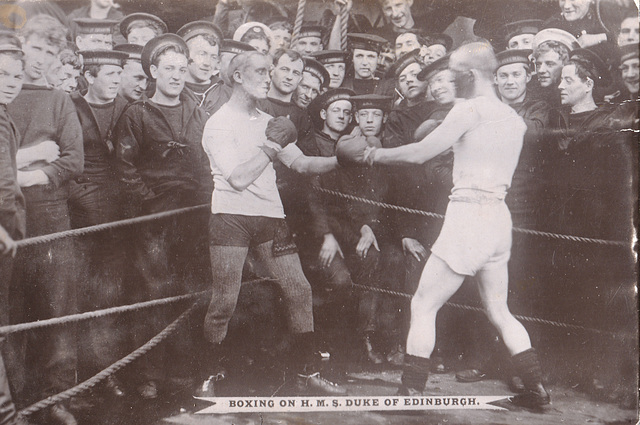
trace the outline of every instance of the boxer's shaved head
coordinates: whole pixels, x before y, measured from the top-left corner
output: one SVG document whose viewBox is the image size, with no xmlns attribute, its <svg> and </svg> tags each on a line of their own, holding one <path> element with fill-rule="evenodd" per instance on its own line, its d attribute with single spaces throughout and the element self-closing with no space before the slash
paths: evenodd
<svg viewBox="0 0 640 425">
<path fill-rule="evenodd" d="M 488 42 L 472 42 L 461 46 L 452 53 L 450 59 L 450 69 L 457 71 L 468 71 L 475 70 L 481 75 L 487 78 L 491 79 L 497 67 L 497 62 L 493 48 Z"/>
</svg>

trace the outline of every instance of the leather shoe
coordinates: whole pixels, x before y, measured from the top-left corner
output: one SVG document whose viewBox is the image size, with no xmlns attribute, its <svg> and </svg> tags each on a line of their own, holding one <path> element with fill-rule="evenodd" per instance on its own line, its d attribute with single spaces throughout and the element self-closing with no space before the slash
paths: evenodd
<svg viewBox="0 0 640 425">
<path fill-rule="evenodd" d="M 111 376 L 107 378 L 105 384 L 105 388 L 107 393 L 112 396 L 118 398 L 124 397 L 126 394 L 121 383 L 117 378 Z"/>
<path fill-rule="evenodd" d="M 367 358 L 367 360 L 374 364 L 378 365 L 384 363 L 384 357 L 379 352 L 375 351 L 371 342 L 371 337 L 367 334 L 364 338 L 364 345 L 365 351 Z"/>
<path fill-rule="evenodd" d="M 66 407 L 62 404 L 54 404 L 49 410 L 49 423 L 59 425 L 77 425 L 77 421 L 71 412 L 68 411 Z"/>
<path fill-rule="evenodd" d="M 511 403 L 517 406 L 534 409 L 550 404 L 550 398 L 549 394 L 541 383 L 538 383 L 535 388 L 527 389 L 524 393 L 514 396 L 510 399 Z"/>
<path fill-rule="evenodd" d="M 320 376 L 319 371 L 310 375 L 306 375 L 298 374 L 296 384 L 298 391 L 307 394 L 331 395 L 334 396 L 343 396 L 347 394 L 347 389 Z"/>
<path fill-rule="evenodd" d="M 156 399 L 158 396 L 158 392 L 157 385 L 155 381 L 147 381 L 137 387 L 137 391 L 141 398 L 148 400 Z"/>
<path fill-rule="evenodd" d="M 484 380 L 486 378 L 486 374 L 476 369 L 466 369 L 468 370 L 463 370 L 456 373 L 456 379 L 457 381 L 466 383 L 477 382 Z"/>
</svg>

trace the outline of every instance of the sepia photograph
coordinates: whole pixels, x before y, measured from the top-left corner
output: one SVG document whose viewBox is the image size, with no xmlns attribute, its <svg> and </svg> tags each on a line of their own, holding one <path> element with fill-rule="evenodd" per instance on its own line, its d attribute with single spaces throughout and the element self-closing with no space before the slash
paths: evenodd
<svg viewBox="0 0 640 425">
<path fill-rule="evenodd" d="M 638 180 L 640 23 L 637 0 L 18 0 L 0 2 L 0 425 L 103 425 L 424 424 L 631 425 L 639 423 Z"/>
</svg>

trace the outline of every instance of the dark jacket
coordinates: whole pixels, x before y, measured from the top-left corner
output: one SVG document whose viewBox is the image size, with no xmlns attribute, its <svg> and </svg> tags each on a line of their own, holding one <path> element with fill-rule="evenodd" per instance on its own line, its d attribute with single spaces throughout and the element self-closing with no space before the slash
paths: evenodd
<svg viewBox="0 0 640 425">
<path fill-rule="evenodd" d="M 128 107 L 128 102 L 122 96 L 117 96 L 113 104 L 111 123 L 104 139 L 101 134 L 96 118 L 90 106 L 83 96 L 78 93 L 74 93 L 70 96 L 76 107 L 77 113 L 82 129 L 84 149 L 84 171 L 81 178 L 92 181 L 103 181 L 106 179 L 111 180 L 117 177 L 114 164 L 115 152 L 115 146 L 113 140 L 113 131 L 115 126 L 124 110 Z"/>
<path fill-rule="evenodd" d="M 6 105 L 0 105 L 0 224 L 9 234 L 12 238 L 17 239 L 24 237 L 26 220 L 25 215 L 25 201 L 20 188 L 17 183 L 17 176 L 16 155 L 18 147 L 18 136 L 17 129 L 6 109 Z"/>
<path fill-rule="evenodd" d="M 452 152 L 446 152 L 422 165 L 402 166 L 394 166 L 386 167 L 390 188 L 388 193 L 387 202 L 400 206 L 443 214 L 447 203 L 452 184 L 451 176 L 452 160 Z M 431 118 L 440 120 L 444 118 L 450 109 L 433 102 L 425 101 L 410 107 L 403 102 L 389 114 L 382 142 L 384 148 L 391 148 L 415 142 L 414 133 L 420 124 Z M 401 240 L 405 238 L 415 239 L 426 245 L 430 245 L 437 233 L 433 224 L 441 222 L 419 215 L 393 211 L 388 211 L 387 215 L 389 230 L 393 238 Z"/>
<path fill-rule="evenodd" d="M 208 116 L 212 115 L 225 103 L 229 100 L 231 92 L 222 79 L 214 76 L 209 84 L 203 85 L 191 83 L 186 83 L 183 91 L 183 95 L 190 99 L 206 112 Z"/>
<path fill-rule="evenodd" d="M 177 130 L 179 126 L 169 121 L 157 105 L 147 99 L 134 102 L 124 111 L 117 124 L 114 132 L 116 148 L 117 167 L 122 181 L 129 192 L 141 202 L 150 202 L 165 197 L 192 198 L 186 203 L 201 202 L 210 202 L 212 183 L 208 161 L 201 144 L 203 131 L 208 115 L 192 101 L 181 95 L 183 129 Z M 187 206 L 176 200 L 177 206 Z"/>
<path fill-rule="evenodd" d="M 548 157 L 544 169 L 547 185 L 551 193 L 547 224 L 550 231 L 581 236 L 618 240 L 628 240 L 631 235 L 635 193 L 634 188 L 637 170 L 637 150 L 632 132 L 620 131 L 626 124 L 620 118 L 619 108 L 604 106 L 592 111 L 571 115 L 568 108 L 554 109 L 550 122 L 553 131 L 548 138 L 550 144 Z"/>
<path fill-rule="evenodd" d="M 519 161 L 513 176 L 512 183 L 506 198 L 506 202 L 511 212 L 514 225 L 530 228 L 535 228 L 537 224 L 537 207 L 541 194 L 542 189 L 540 176 L 543 157 L 543 145 L 542 138 L 549 121 L 549 114 L 551 109 L 548 103 L 543 100 L 531 99 L 527 96 L 523 102 L 510 105 L 523 119 L 527 126 L 522 149 L 520 154 Z"/>
<path fill-rule="evenodd" d="M 382 211 L 380 207 L 353 200 L 347 200 L 331 195 L 324 194 L 317 198 L 322 201 L 310 205 L 313 235 L 320 240 L 326 233 L 333 233 L 340 239 L 340 235 L 346 230 L 352 235 L 360 236 L 360 230 L 363 225 L 369 225 L 378 238 L 381 231 L 380 222 Z M 341 167 L 329 173 L 316 177 L 311 184 L 315 186 L 377 201 L 382 201 L 387 189 L 385 180 L 378 169 L 362 166 L 357 167 Z M 322 132 L 316 132 L 316 139 L 321 156 L 327 157 L 335 155 L 335 141 Z M 355 238 L 347 237 L 348 241 Z"/>
</svg>

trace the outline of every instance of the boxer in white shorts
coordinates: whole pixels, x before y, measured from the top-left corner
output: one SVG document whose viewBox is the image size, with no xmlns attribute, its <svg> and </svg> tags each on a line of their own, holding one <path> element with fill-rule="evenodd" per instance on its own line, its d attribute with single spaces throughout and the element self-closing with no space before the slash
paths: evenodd
<svg viewBox="0 0 640 425">
<path fill-rule="evenodd" d="M 550 403 L 549 395 L 542 384 L 540 363 L 524 327 L 510 312 L 507 305 L 508 283 L 507 265 L 510 253 L 512 224 L 510 214 L 504 200 L 517 164 L 526 127 L 522 119 L 496 96 L 493 84 L 493 77 L 497 64 L 493 50 L 488 43 L 476 42 L 461 46 L 451 55 L 449 66 L 455 77 L 457 96 L 465 99 L 454 106 L 440 126 L 419 142 L 391 149 L 362 147 L 361 153 L 349 151 L 355 161 L 388 165 L 407 164 L 422 164 L 449 148 L 454 151 L 453 187 L 442 230 L 422 273 L 419 286 L 411 304 L 411 324 L 407 342 L 407 352 L 399 395 L 422 394 L 426 386 L 429 368 L 429 359 L 435 344 L 435 326 L 437 313 L 442 306 L 461 286 L 466 276 L 476 276 L 483 305 L 490 321 L 497 329 L 511 355 L 516 372 L 523 380 L 527 391 L 510 399 L 513 404 L 536 408 Z"/>
</svg>

